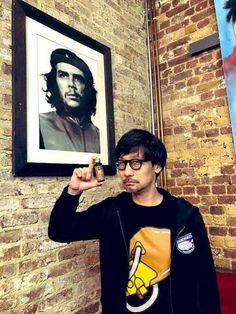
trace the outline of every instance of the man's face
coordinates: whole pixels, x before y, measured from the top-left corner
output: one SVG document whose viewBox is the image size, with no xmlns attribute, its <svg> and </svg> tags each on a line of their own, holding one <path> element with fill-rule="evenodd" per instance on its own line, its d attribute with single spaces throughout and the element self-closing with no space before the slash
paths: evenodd
<svg viewBox="0 0 236 314">
<path fill-rule="evenodd" d="M 60 97 L 65 105 L 66 105 L 72 108 L 76 108 L 80 106 L 80 99 L 83 94 L 85 87 L 84 73 L 81 70 L 74 66 L 70 64 L 62 62 L 61 62 L 56 65 L 56 80 L 58 87 Z"/>
<path fill-rule="evenodd" d="M 131 168 L 129 163 L 126 164 L 126 168 L 123 170 L 119 170 L 119 175 L 122 180 L 123 186 L 125 190 L 134 194 L 148 193 L 150 191 L 156 186 L 156 174 L 161 171 L 161 167 L 158 165 L 153 165 L 151 161 L 145 161 L 139 170 L 134 170 Z M 136 151 L 130 153 L 126 155 L 122 155 L 119 159 L 119 161 L 123 161 L 135 159 L 145 159 L 143 149 L 140 148 Z"/>
</svg>

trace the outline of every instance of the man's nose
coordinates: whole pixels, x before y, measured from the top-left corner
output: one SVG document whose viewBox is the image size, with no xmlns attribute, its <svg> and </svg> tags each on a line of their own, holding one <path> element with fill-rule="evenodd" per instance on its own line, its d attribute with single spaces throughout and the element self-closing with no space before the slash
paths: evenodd
<svg viewBox="0 0 236 314">
<path fill-rule="evenodd" d="M 73 76 L 70 75 L 68 78 L 68 85 L 74 87 L 75 87 L 75 81 L 73 77 Z"/>
<path fill-rule="evenodd" d="M 128 164 L 127 162 L 126 167 L 124 171 L 125 176 L 128 176 L 133 175 L 133 169 L 131 168 L 129 162 Z"/>
</svg>

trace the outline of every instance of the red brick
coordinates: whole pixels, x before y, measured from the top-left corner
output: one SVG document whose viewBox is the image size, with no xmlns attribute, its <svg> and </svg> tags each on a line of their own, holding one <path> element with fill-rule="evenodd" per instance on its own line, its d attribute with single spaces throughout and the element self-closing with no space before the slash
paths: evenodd
<svg viewBox="0 0 236 314">
<path fill-rule="evenodd" d="M 200 198 L 199 197 L 189 196 L 184 197 L 192 204 L 194 205 L 198 205 L 200 202 Z"/>
<path fill-rule="evenodd" d="M 205 130 L 206 136 L 209 137 L 217 137 L 219 134 L 219 129 L 217 128 L 218 129 L 214 128 L 216 129 L 211 129 Z"/>
<path fill-rule="evenodd" d="M 236 185 L 231 185 L 227 186 L 227 193 L 230 194 L 236 194 Z"/>
<path fill-rule="evenodd" d="M 222 174 L 231 174 L 235 173 L 235 166 L 233 165 L 225 165 L 221 167 L 220 170 Z"/>
<path fill-rule="evenodd" d="M 190 195 L 195 194 L 195 187 L 183 187 L 183 194 L 186 195 Z"/>
<path fill-rule="evenodd" d="M 74 313 L 77 314 L 92 314 L 97 312 L 99 308 L 99 303 L 95 303 L 87 305 L 84 309 L 83 307 L 83 309 L 76 312 Z"/>
<path fill-rule="evenodd" d="M 159 32 L 158 35 L 159 40 L 163 38 L 165 35 L 165 30 L 164 32 L 163 30 Z"/>
<path fill-rule="evenodd" d="M 205 133 L 204 131 L 193 131 L 192 133 L 193 137 L 202 138 L 204 137 Z"/>
<path fill-rule="evenodd" d="M 190 58 L 189 54 L 185 54 L 185 55 L 178 57 L 177 57 L 173 59 L 168 61 L 168 65 L 171 67 L 181 64 L 185 62 Z"/>
<path fill-rule="evenodd" d="M 213 235 L 223 236 L 227 235 L 227 227 L 211 227 L 210 225 L 209 230 L 210 234 Z"/>
<path fill-rule="evenodd" d="M 194 59 L 192 60 L 191 60 L 186 63 L 186 67 L 187 69 L 194 68 L 196 67 L 198 63 L 198 59 Z"/>
<path fill-rule="evenodd" d="M 224 208 L 221 206 L 210 206 L 210 213 L 214 215 L 220 215 L 224 214 Z"/>
<path fill-rule="evenodd" d="M 236 184 L 236 175 L 233 175 L 231 176 L 232 184 Z"/>
<path fill-rule="evenodd" d="M 186 17 L 190 16 L 194 14 L 194 8 L 192 7 L 188 8 L 190 9 L 185 10 L 184 15 L 184 17 Z"/>
<path fill-rule="evenodd" d="M 201 20 L 201 21 L 197 23 L 197 28 L 199 29 L 203 28 L 208 25 L 209 25 L 210 21 L 210 20 L 206 18 L 207 19 Z"/>
<path fill-rule="evenodd" d="M 169 27 L 170 23 L 170 20 L 165 20 L 164 22 L 160 23 L 159 28 L 160 26 L 160 30 L 164 29 L 168 27 Z"/>
<path fill-rule="evenodd" d="M 236 237 L 236 228 L 229 228 L 229 235 L 232 236 Z"/>
<path fill-rule="evenodd" d="M 22 230 L 14 229 L 16 230 L 7 230 L 3 232 L 0 232 L 0 243 L 10 243 L 19 241 L 22 237 Z"/>
<path fill-rule="evenodd" d="M 8 311 L 16 307 L 17 302 L 17 298 L 13 297 L 12 298 L 8 296 L 1 296 L 0 301 L 0 312 L 3 313 L 6 311 Z"/>
<path fill-rule="evenodd" d="M 61 260 L 65 260 L 70 259 L 74 257 L 83 255 L 85 253 L 86 249 L 86 244 L 82 243 L 81 245 L 81 243 L 75 246 L 72 246 L 70 245 L 63 249 L 61 249 L 58 255 L 58 259 Z"/>
<path fill-rule="evenodd" d="M 208 63 L 212 61 L 212 54 L 209 52 L 205 54 L 204 53 L 201 57 L 200 55 L 199 62 L 202 63 Z"/>
<path fill-rule="evenodd" d="M 221 69 L 219 69 L 215 72 L 215 76 L 216 78 L 223 77 L 224 76 L 224 72 L 222 67 Z"/>
<path fill-rule="evenodd" d="M 183 186 L 186 185 L 184 186 L 191 185 L 189 186 L 195 185 L 199 185 L 200 181 L 200 179 L 198 178 L 180 178 L 178 179 L 177 180 L 177 185 Z"/>
<path fill-rule="evenodd" d="M 218 200 L 219 204 L 235 204 L 236 202 L 236 197 L 235 195 L 229 196 L 230 195 L 227 195 L 223 196 L 218 196 Z"/>
<path fill-rule="evenodd" d="M 215 194 L 224 194 L 226 193 L 226 189 L 224 185 L 214 185 L 216 186 L 212 186 L 212 193 Z"/>
<path fill-rule="evenodd" d="M 6 63 L 3 63 L 2 70 L 3 73 L 7 75 L 11 74 L 12 72 L 12 66 Z"/>
<path fill-rule="evenodd" d="M 203 0 L 201 0 L 191 0 L 190 3 L 191 6 L 193 6 L 200 3 L 198 2 Z"/>
<path fill-rule="evenodd" d="M 171 5 L 170 3 L 164 3 L 164 4 L 160 6 L 160 10 L 161 14 L 165 13 L 166 12 L 170 9 Z"/>
<path fill-rule="evenodd" d="M 160 72 L 164 71 L 164 69 L 165 71 L 167 67 L 167 63 L 165 61 L 164 63 L 160 63 L 159 68 L 160 66 Z"/>
<path fill-rule="evenodd" d="M 176 177 L 180 177 L 182 174 L 182 169 L 172 169 L 171 173 L 171 177 L 173 178 Z"/>
<path fill-rule="evenodd" d="M 71 299 L 73 295 L 71 287 L 66 289 L 64 289 L 64 290 L 54 294 L 46 299 L 40 301 L 40 303 L 38 312 L 46 312 L 46 310 L 45 309 L 49 307 L 53 308 L 66 300 L 71 300 Z M 36 289 L 35 293 L 35 297 L 34 294 L 30 295 L 30 299 L 34 300 L 38 293 L 40 296 L 40 290 L 39 293 Z M 83 308 L 81 311 L 81 313 L 88 314 L 90 313 L 86 313 Z M 26 295 L 26 299 L 28 297 L 27 293 Z M 92 314 L 91 312 L 90 314 Z"/>
<path fill-rule="evenodd" d="M 197 194 L 202 195 L 208 195 L 210 192 L 210 187 L 208 186 L 201 186 L 197 187 Z"/>
<path fill-rule="evenodd" d="M 187 82 L 187 86 L 195 85 L 199 83 L 200 79 L 199 81 L 199 77 L 194 77 L 190 78 Z"/>
<path fill-rule="evenodd" d="M 230 226 L 236 226 L 236 216 L 233 217 L 229 216 L 227 219 L 227 225 Z M 234 214 L 236 215 L 236 213 Z"/>
<path fill-rule="evenodd" d="M 177 90 L 181 90 L 185 88 L 186 87 L 186 83 L 184 82 L 180 82 L 175 84 L 175 89 Z"/>
<path fill-rule="evenodd" d="M 218 89 L 214 91 L 215 95 L 215 97 L 225 97 L 226 95 L 226 90 L 224 89 Z"/>
<path fill-rule="evenodd" d="M 181 80 L 183 80 L 192 76 L 192 72 L 193 71 L 189 70 L 181 73 L 179 73 L 174 76 L 174 80 L 175 82 Z"/>
<path fill-rule="evenodd" d="M 186 52 L 186 49 L 183 47 L 178 47 L 180 48 L 176 48 L 173 52 L 174 56 L 176 57 L 181 55 Z"/>
<path fill-rule="evenodd" d="M 209 212 L 209 207 L 207 206 L 200 206 L 200 212 L 203 214 L 208 214 Z"/>
<path fill-rule="evenodd" d="M 174 127 L 174 134 L 180 134 L 184 133 L 185 129 L 184 127 L 178 126 L 176 127 Z"/>
<path fill-rule="evenodd" d="M 185 70 L 185 64 L 181 64 L 181 65 L 174 67 L 174 73 L 176 73 L 176 74 L 181 72 Z"/>
<path fill-rule="evenodd" d="M 203 1 L 205 2 L 202 2 L 196 5 L 196 11 L 199 12 L 197 11 L 202 11 L 202 10 L 207 8 L 207 1 Z"/>
<path fill-rule="evenodd" d="M 166 69 L 168 70 L 162 71 L 161 76 L 162 80 L 163 78 L 167 78 L 172 74 L 172 70 L 170 69 Z"/>
<path fill-rule="evenodd" d="M 213 12 L 213 8 L 209 8 L 205 10 L 204 10 L 198 14 L 194 14 L 196 15 L 192 16 L 191 21 L 193 22 L 197 22 L 201 20 L 206 19 L 206 17 L 207 17 L 211 16 L 214 11 Z"/>
<path fill-rule="evenodd" d="M 234 258 L 235 260 L 236 256 L 236 249 L 233 249 L 223 248 L 224 256 L 228 258 Z"/>
<path fill-rule="evenodd" d="M 170 193 L 174 195 L 179 195 L 177 196 L 182 195 L 182 189 L 179 187 L 171 187 L 170 189 Z"/>
<path fill-rule="evenodd" d="M 232 134 L 232 130 L 231 126 L 227 126 L 229 127 L 224 127 L 220 128 L 220 131 L 222 135 L 227 134 Z"/>
<path fill-rule="evenodd" d="M 174 134 L 173 133 L 172 131 L 174 130 L 171 128 L 164 128 L 164 135 L 166 136 Z"/>
<path fill-rule="evenodd" d="M 209 92 L 202 93 L 200 97 L 201 101 L 210 100 L 210 99 L 214 99 L 214 95 L 213 91 L 209 91 Z"/>
<path fill-rule="evenodd" d="M 186 148 L 189 149 L 196 149 L 200 147 L 198 142 L 187 142 L 187 144 Z"/>
<path fill-rule="evenodd" d="M 65 262 L 67 263 L 59 264 L 59 263 L 56 265 L 50 268 L 49 267 L 48 274 L 48 278 L 54 278 L 60 276 L 62 276 L 68 273 L 75 267 L 73 261 Z"/>
<path fill-rule="evenodd" d="M 174 8 L 166 12 L 166 16 L 169 18 L 177 15 L 179 15 L 177 14 L 187 9 L 188 7 L 189 9 L 189 5 L 187 2 L 186 4 L 182 4 L 177 7 Z"/>
<path fill-rule="evenodd" d="M 218 175 L 220 176 L 216 176 L 212 177 L 212 183 L 214 184 L 223 183 L 221 184 L 226 183 L 230 183 L 230 176 L 226 175 Z"/>
<path fill-rule="evenodd" d="M 0 278 L 9 278 L 15 276 L 17 272 L 17 268 L 18 269 L 16 264 L 8 264 L 10 263 L 0 266 Z"/>
<path fill-rule="evenodd" d="M 10 261 L 14 259 L 20 258 L 21 254 L 20 253 L 20 247 L 18 244 L 17 246 L 9 247 L 11 248 L 6 248 L 3 250 L 2 251 L 1 256 L 1 260 L 4 261 Z"/>
<path fill-rule="evenodd" d="M 204 161 L 201 159 L 191 159 L 189 162 L 189 167 L 198 168 L 202 167 L 204 165 Z"/>
<path fill-rule="evenodd" d="M 176 182 L 175 179 L 171 178 L 172 179 L 167 179 L 167 186 L 170 187 L 175 187 L 176 186 Z"/>
<path fill-rule="evenodd" d="M 212 73 L 206 73 L 208 74 L 204 74 L 202 77 L 201 81 L 204 82 L 210 81 L 213 80 L 214 76 L 214 74 Z M 212 95 L 213 97 L 213 93 L 212 91 Z M 212 98 L 214 97 L 210 98 L 210 99 L 214 99 Z"/>
</svg>

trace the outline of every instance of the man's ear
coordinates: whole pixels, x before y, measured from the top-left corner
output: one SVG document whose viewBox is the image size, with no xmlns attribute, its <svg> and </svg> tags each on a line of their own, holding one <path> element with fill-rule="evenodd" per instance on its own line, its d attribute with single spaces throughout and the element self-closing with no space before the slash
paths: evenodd
<svg viewBox="0 0 236 314">
<path fill-rule="evenodd" d="M 161 172 L 162 168 L 159 164 L 156 164 L 155 167 L 156 167 L 155 172 L 157 175 Z"/>
</svg>

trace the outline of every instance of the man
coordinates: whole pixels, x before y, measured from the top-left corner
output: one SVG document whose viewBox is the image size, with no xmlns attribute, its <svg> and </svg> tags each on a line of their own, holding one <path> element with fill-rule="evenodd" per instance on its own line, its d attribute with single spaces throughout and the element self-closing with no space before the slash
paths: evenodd
<svg viewBox="0 0 236 314">
<path fill-rule="evenodd" d="M 176 198 L 163 189 L 156 187 L 156 180 L 166 163 L 167 154 L 164 146 L 160 140 L 146 130 L 133 129 L 122 136 L 116 147 L 117 168 L 125 190 L 116 197 L 110 197 L 90 207 L 87 211 L 76 212 L 79 198 L 82 192 L 100 185 L 93 175 L 94 159 L 92 159 L 88 167 L 75 169 L 68 186 L 57 201 L 51 214 L 49 226 L 49 236 L 53 241 L 67 242 L 90 239 L 100 239 L 101 291 L 102 314 L 146 313 L 155 314 L 220 314 L 219 303 L 214 265 L 206 230 L 201 216 L 198 209 L 183 199 Z"/>
<path fill-rule="evenodd" d="M 91 116 L 95 114 L 96 110 L 96 91 L 94 87 L 94 82 L 92 74 L 87 64 L 73 53 L 65 49 L 57 49 L 52 52 L 50 62 L 52 68 L 50 72 L 44 75 L 46 81 L 47 87 L 45 91 L 47 101 L 55 111 L 40 114 L 40 148 L 43 149 L 84 152 L 99 153 L 100 149 L 99 129 L 91 122 Z"/>
</svg>

